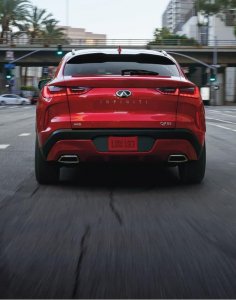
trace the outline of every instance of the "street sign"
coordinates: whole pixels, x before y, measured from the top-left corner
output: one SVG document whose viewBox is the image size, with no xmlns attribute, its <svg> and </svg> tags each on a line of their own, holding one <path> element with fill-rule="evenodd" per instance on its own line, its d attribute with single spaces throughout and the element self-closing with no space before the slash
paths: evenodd
<svg viewBox="0 0 236 300">
<path fill-rule="evenodd" d="M 42 75 L 47 75 L 49 71 L 48 69 L 49 68 L 44 66 L 42 69 Z"/>
<path fill-rule="evenodd" d="M 5 60 L 9 61 L 13 61 L 14 59 L 14 51 L 11 51 L 10 50 L 6 51 L 6 53 Z"/>
<path fill-rule="evenodd" d="M 219 90 L 220 89 L 219 85 L 213 85 L 213 89 L 215 90 Z"/>
<path fill-rule="evenodd" d="M 7 69 L 14 69 L 15 68 L 15 64 L 9 63 L 8 64 L 4 64 L 4 68 Z"/>
<path fill-rule="evenodd" d="M 212 67 L 219 68 L 222 66 L 218 64 L 216 64 L 214 65 L 213 63 Z"/>
<path fill-rule="evenodd" d="M 210 88 L 208 87 L 201 87 L 200 91 L 201 95 L 203 101 L 209 101 L 210 99 Z"/>
</svg>

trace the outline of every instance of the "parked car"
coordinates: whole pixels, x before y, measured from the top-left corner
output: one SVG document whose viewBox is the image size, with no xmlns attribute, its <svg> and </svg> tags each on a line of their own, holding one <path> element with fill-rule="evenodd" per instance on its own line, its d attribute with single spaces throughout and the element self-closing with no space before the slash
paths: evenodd
<svg viewBox="0 0 236 300">
<path fill-rule="evenodd" d="M 19 95 L 11 94 L 2 94 L 4 95 L 0 95 L 0 105 L 19 105 L 17 104 L 21 105 L 30 104 L 30 100 L 26 98 L 20 97 Z"/>
<path fill-rule="evenodd" d="M 139 162 L 143 161 L 160 162 L 173 166 L 178 166 L 180 179 L 185 183 L 199 183 L 204 179 L 206 158 L 205 141 L 205 118 L 204 107 L 198 87 L 187 79 L 175 59 L 163 51 L 137 50 L 124 50 L 120 49 L 96 49 L 72 51 L 64 57 L 57 70 L 55 78 L 49 82 L 41 81 L 39 85 L 41 91 L 36 112 L 36 128 L 35 167 L 36 178 L 40 184 L 56 183 L 59 179 L 61 166 L 75 166 L 81 162 L 85 162 L 97 160 L 104 162 L 122 160 L 127 162 L 131 159 Z"/>
<path fill-rule="evenodd" d="M 38 95 L 35 95 L 31 97 L 30 101 L 32 105 L 36 104 L 38 100 L 39 95 L 38 97 Z"/>
</svg>

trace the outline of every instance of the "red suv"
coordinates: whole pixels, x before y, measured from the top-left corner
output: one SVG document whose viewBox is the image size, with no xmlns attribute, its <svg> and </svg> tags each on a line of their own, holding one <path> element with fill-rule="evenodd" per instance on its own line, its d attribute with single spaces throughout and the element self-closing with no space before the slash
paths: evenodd
<svg viewBox="0 0 236 300">
<path fill-rule="evenodd" d="M 164 162 L 168 165 L 178 166 L 181 181 L 187 183 L 200 183 L 204 177 L 206 160 L 205 143 L 205 117 L 203 104 L 198 87 L 187 79 L 175 59 L 163 51 L 137 50 L 124 50 L 120 49 L 104 49 L 72 51 L 63 58 L 58 67 L 54 78 L 43 86 L 41 81 L 41 92 L 37 106 L 36 142 L 35 165 L 36 179 L 42 184 L 56 183 L 59 179 L 60 167 L 76 165 L 81 162 L 94 161 L 107 162 L 111 161 Z"/>
</svg>

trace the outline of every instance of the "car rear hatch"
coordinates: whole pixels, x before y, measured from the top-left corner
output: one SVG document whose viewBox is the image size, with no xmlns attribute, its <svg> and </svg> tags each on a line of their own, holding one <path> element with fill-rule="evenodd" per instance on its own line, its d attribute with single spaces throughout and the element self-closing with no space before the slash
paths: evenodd
<svg viewBox="0 0 236 300">
<path fill-rule="evenodd" d="M 100 53 L 98 54 L 90 54 L 77 56 L 68 61 L 64 70 L 64 81 L 57 84 L 66 87 L 71 119 L 71 124 L 72 128 L 161 128 L 175 128 L 176 124 L 176 116 L 179 93 L 179 88 L 184 85 L 179 76 L 179 72 L 174 62 L 165 56 L 141 54 L 135 55 L 109 55 Z"/>
</svg>

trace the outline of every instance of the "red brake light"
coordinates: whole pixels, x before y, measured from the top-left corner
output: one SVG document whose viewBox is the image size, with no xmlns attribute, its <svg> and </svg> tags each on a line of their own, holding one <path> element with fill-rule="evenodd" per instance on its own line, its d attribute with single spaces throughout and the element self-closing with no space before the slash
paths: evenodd
<svg viewBox="0 0 236 300">
<path fill-rule="evenodd" d="M 198 98 L 200 97 L 200 95 L 198 87 L 182 87 L 178 88 L 174 87 L 164 87 L 162 88 L 157 88 L 156 90 L 163 94 L 168 95 L 178 95 L 183 97 L 187 97 Z"/>
<path fill-rule="evenodd" d="M 55 97 L 66 96 L 66 89 L 65 87 L 53 86 L 45 86 L 42 91 L 42 95 L 44 100 L 48 102 L 50 102 L 54 96 Z"/>
<path fill-rule="evenodd" d="M 199 98 L 199 96 L 200 96 L 198 87 L 182 87 L 180 88 L 179 89 L 179 95 L 182 96 L 195 98 Z"/>
<path fill-rule="evenodd" d="M 161 92 L 162 94 L 171 95 L 178 95 L 178 88 L 174 87 L 164 87 L 162 88 L 157 88 L 157 91 Z"/>
<path fill-rule="evenodd" d="M 88 91 L 92 89 L 88 87 L 71 87 L 69 88 L 68 89 L 68 94 L 71 95 L 76 95 L 74 94 L 79 95 L 84 94 L 88 92 Z"/>
</svg>

